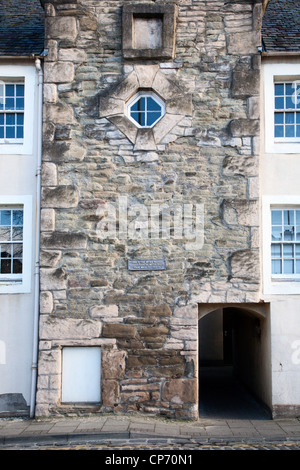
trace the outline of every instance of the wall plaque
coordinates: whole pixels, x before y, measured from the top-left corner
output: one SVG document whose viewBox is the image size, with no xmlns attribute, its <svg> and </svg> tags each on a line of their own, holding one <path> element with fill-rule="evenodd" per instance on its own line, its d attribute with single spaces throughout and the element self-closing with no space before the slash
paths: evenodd
<svg viewBox="0 0 300 470">
<path fill-rule="evenodd" d="M 146 260 L 128 260 L 128 270 L 138 271 L 155 270 L 165 270 L 166 268 L 166 263 L 164 259 L 158 259 L 154 260 L 148 259 Z"/>
</svg>

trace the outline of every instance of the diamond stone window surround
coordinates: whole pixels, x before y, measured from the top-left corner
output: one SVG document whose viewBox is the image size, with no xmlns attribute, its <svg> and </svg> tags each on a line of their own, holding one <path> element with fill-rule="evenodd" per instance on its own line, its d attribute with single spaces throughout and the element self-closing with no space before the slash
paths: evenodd
<svg viewBox="0 0 300 470">
<path fill-rule="evenodd" d="M 192 115 L 192 104 L 191 95 L 186 93 L 176 84 L 159 71 L 159 65 L 135 65 L 132 72 L 114 89 L 110 93 L 100 97 L 100 118 L 106 118 L 116 126 L 130 141 L 134 146 L 134 151 L 149 150 L 157 150 L 157 147 L 167 134 L 182 120 L 186 117 Z M 127 115 L 126 105 L 133 97 L 139 93 L 145 92 L 145 91 L 154 93 L 163 101 L 165 108 L 165 114 L 155 123 L 153 127 L 138 127 Z"/>
</svg>

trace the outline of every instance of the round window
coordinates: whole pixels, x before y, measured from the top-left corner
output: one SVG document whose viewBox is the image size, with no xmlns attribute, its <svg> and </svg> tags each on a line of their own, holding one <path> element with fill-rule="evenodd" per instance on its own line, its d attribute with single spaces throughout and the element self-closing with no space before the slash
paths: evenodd
<svg viewBox="0 0 300 470">
<path fill-rule="evenodd" d="M 151 92 L 146 93 L 144 92 L 140 92 L 128 101 L 127 106 L 127 115 L 138 127 L 147 128 L 151 128 L 162 118 L 165 113 L 165 109 L 163 101 L 155 94 Z"/>
</svg>

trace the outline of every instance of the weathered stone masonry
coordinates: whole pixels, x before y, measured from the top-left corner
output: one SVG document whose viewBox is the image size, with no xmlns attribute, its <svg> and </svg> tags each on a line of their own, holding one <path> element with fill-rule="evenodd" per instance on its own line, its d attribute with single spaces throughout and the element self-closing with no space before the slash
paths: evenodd
<svg viewBox="0 0 300 470">
<path fill-rule="evenodd" d="M 128 1 L 80 0 L 45 0 L 47 54 L 44 65 L 44 134 L 42 180 L 40 348 L 36 415 L 69 412 L 73 407 L 61 404 L 61 347 L 70 346 L 102 346 L 102 401 L 99 406 L 76 408 L 85 411 L 141 411 L 173 417 L 196 418 L 197 411 L 198 304 L 212 302 L 257 302 L 260 282 L 258 212 L 259 97 L 261 1 L 177 0 L 173 56 L 168 58 L 124 57 L 122 46 L 122 8 Z M 100 239 L 97 227 L 110 203 L 117 204 L 119 196 L 127 196 L 129 206 L 159 204 L 204 204 L 204 243 L 200 250 L 184 239 L 166 238 L 144 240 L 121 237 Z M 167 113 L 162 125 L 142 135 L 124 119 L 124 102 L 139 88 L 154 88 L 154 80 L 168 103 Z M 159 271 L 129 271 L 126 262 L 134 259 L 166 259 L 166 269 Z M 172 90 L 185 97 L 184 103 L 171 99 Z M 159 7 L 165 2 L 155 2 Z"/>
</svg>

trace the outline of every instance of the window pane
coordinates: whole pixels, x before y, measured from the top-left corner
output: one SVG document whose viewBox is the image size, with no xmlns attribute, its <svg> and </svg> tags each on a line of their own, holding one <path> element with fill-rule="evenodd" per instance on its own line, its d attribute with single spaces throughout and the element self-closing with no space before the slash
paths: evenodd
<svg viewBox="0 0 300 470">
<path fill-rule="evenodd" d="M 286 128 L 285 136 L 288 137 L 295 137 L 295 127 L 290 125 L 287 125 Z"/>
<path fill-rule="evenodd" d="M 284 137 L 284 128 L 285 127 L 281 126 L 276 125 L 275 128 L 275 137 L 280 138 L 280 137 Z"/>
<path fill-rule="evenodd" d="M 145 126 L 145 113 L 141 113 L 133 112 L 132 111 L 131 116 L 136 122 L 142 126 Z"/>
<path fill-rule="evenodd" d="M 292 210 L 285 210 L 284 213 L 284 224 L 287 225 L 293 225 L 294 223 L 294 211 Z"/>
<path fill-rule="evenodd" d="M 24 97 L 24 85 L 22 84 L 17 84 L 16 87 L 16 96 L 19 97 Z"/>
<path fill-rule="evenodd" d="M 289 226 L 285 226 L 284 229 L 284 240 L 286 241 L 290 241 L 294 240 L 294 228 L 293 226 L 287 227 Z"/>
<path fill-rule="evenodd" d="M 272 240 L 275 241 L 281 241 L 282 239 L 282 229 L 283 228 L 274 226 L 273 228 L 272 226 Z"/>
<path fill-rule="evenodd" d="M 285 258 L 284 263 L 284 269 L 283 273 L 286 274 L 293 274 L 294 272 L 294 261 L 292 260 L 286 260 Z"/>
<path fill-rule="evenodd" d="M 283 124 L 284 122 L 284 113 L 277 113 L 279 112 L 275 113 L 275 124 Z"/>
<path fill-rule="evenodd" d="M 272 210 L 271 214 L 272 220 L 272 225 L 282 225 L 282 211 L 280 210 Z M 299 219 L 300 217 L 300 210 L 299 212 Z"/>
<path fill-rule="evenodd" d="M 10 97 L 14 97 L 15 93 L 15 88 L 13 84 L 6 84 L 6 96 Z"/>
<path fill-rule="evenodd" d="M 16 101 L 16 109 L 19 110 L 23 110 L 24 108 L 24 98 L 17 98 Z"/>
<path fill-rule="evenodd" d="M 296 274 L 300 274 L 300 260 L 296 260 Z"/>
<path fill-rule="evenodd" d="M 1 210 L 0 213 L 0 225 L 10 225 L 11 223 L 11 211 L 9 210 Z"/>
<path fill-rule="evenodd" d="M 275 100 L 275 109 L 284 109 L 284 97 L 276 97 Z"/>
<path fill-rule="evenodd" d="M 13 225 L 23 225 L 23 210 L 13 210 Z"/>
<path fill-rule="evenodd" d="M 15 114 L 6 114 L 6 125 L 9 126 L 14 126 L 15 124 Z"/>
<path fill-rule="evenodd" d="M 0 241 L 10 241 L 11 239 L 11 229 L 10 225 L 9 227 L 4 226 L 0 226 Z"/>
<path fill-rule="evenodd" d="M 10 127 L 6 127 L 6 138 L 15 138 L 15 127 L 9 126 Z"/>
<path fill-rule="evenodd" d="M 271 247 L 271 254 L 272 258 L 281 258 L 281 244 L 272 244 Z"/>
<path fill-rule="evenodd" d="M 299 241 L 300 241 L 300 226 L 297 226 L 296 229 L 296 240 Z"/>
<path fill-rule="evenodd" d="M 152 112 L 147 114 L 147 126 L 151 126 L 152 125 L 160 118 L 161 114 L 160 112 Z"/>
<path fill-rule="evenodd" d="M 295 107 L 295 100 L 294 96 L 288 96 L 290 97 L 286 97 L 286 109 L 294 109 Z"/>
<path fill-rule="evenodd" d="M 282 264 L 281 260 L 272 260 L 272 274 L 281 274 L 282 272 L 281 264 Z"/>
<path fill-rule="evenodd" d="M 11 274 L 11 260 L 9 260 L 1 259 L 1 274 Z"/>
<path fill-rule="evenodd" d="M 154 111 L 161 111 L 161 107 L 153 98 L 149 97 L 148 97 L 147 104 L 147 110 Z"/>
<path fill-rule="evenodd" d="M 290 95 L 290 96 L 294 94 L 295 90 L 293 83 L 288 83 L 284 84 L 286 85 L 285 89 L 286 93 L 286 95 Z"/>
<path fill-rule="evenodd" d="M 23 228 L 21 227 L 13 227 L 12 232 L 12 240 L 15 241 L 21 241 L 23 238 Z"/>
<path fill-rule="evenodd" d="M 13 249 L 13 257 L 16 258 L 22 258 L 23 256 L 23 247 L 22 243 L 18 244 L 14 244 Z"/>
<path fill-rule="evenodd" d="M 275 96 L 282 95 L 284 95 L 284 84 L 275 84 Z"/>
<path fill-rule="evenodd" d="M 294 245 L 292 244 L 287 244 L 283 245 L 283 256 L 286 258 L 293 258 L 294 254 Z"/>
<path fill-rule="evenodd" d="M 17 125 L 16 132 L 16 138 L 22 139 L 24 135 L 23 128 L 24 127 L 18 126 Z"/>
<path fill-rule="evenodd" d="M 21 274 L 22 272 L 22 260 L 16 259 L 14 259 L 13 262 L 13 274 Z"/>
<path fill-rule="evenodd" d="M 14 110 L 15 108 L 15 102 L 14 98 L 6 98 L 5 103 L 5 109 L 8 110 Z"/>
<path fill-rule="evenodd" d="M 1 258 L 11 258 L 12 254 L 12 245 L 10 244 L 1 244 Z"/>
</svg>

